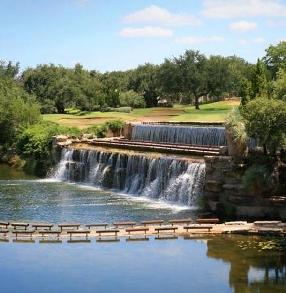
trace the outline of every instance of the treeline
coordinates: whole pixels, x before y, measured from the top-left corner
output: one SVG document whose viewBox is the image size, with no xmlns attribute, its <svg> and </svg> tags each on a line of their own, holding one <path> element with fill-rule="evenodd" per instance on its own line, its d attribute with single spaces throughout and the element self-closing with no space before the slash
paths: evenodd
<svg viewBox="0 0 286 293">
<path fill-rule="evenodd" d="M 89 71 L 78 64 L 73 68 L 66 68 L 62 66 L 51 65 L 40 65 L 35 68 L 30 68 L 24 71 L 19 77 L 19 81 L 27 93 L 35 96 L 41 107 L 41 113 L 64 113 L 66 108 L 75 108 L 85 111 L 106 111 L 110 108 L 123 107 L 141 108 L 146 107 L 156 107 L 159 97 L 166 99 L 172 103 L 176 102 L 187 104 L 194 103 L 199 109 L 199 97 L 209 95 L 219 98 L 226 95 L 242 96 L 246 83 L 250 80 L 253 66 L 244 60 L 234 56 L 230 57 L 214 56 L 207 57 L 197 51 L 189 50 L 177 58 L 166 59 L 162 65 L 144 64 L 133 70 L 102 73 L 93 70 Z"/>
</svg>

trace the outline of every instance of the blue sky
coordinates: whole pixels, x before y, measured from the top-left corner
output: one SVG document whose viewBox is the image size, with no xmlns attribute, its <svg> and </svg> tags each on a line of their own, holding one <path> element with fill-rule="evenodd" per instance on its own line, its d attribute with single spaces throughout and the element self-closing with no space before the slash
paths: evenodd
<svg viewBox="0 0 286 293">
<path fill-rule="evenodd" d="M 85 67 L 102 71 L 123 70 L 135 67 L 146 62 L 159 63 L 166 57 L 176 56 L 183 53 L 185 49 L 195 49 L 207 54 L 238 55 L 254 63 L 258 57 L 263 56 L 265 48 L 282 40 L 286 40 L 286 0 L 155 0 L 0 0 L 0 59 L 19 61 L 22 68 L 44 63 L 60 64 L 71 67 L 76 63 L 80 63 Z"/>
</svg>

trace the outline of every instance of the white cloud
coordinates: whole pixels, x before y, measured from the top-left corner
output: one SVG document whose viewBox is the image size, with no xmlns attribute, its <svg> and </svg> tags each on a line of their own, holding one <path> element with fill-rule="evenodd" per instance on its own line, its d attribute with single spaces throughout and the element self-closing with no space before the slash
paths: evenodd
<svg viewBox="0 0 286 293">
<path fill-rule="evenodd" d="M 224 38 L 219 36 L 211 36 L 207 37 L 195 36 L 185 36 L 187 37 L 182 37 L 177 39 L 176 41 L 180 43 L 191 45 L 197 44 L 208 43 L 214 43 L 223 42 L 224 40 Z"/>
<path fill-rule="evenodd" d="M 235 22 L 230 24 L 230 29 L 237 31 L 243 31 L 241 32 L 246 31 L 253 30 L 257 28 L 257 24 L 254 22 L 250 22 L 243 20 L 241 21 Z"/>
<path fill-rule="evenodd" d="M 245 17 L 264 16 L 269 17 L 273 17 L 286 16 L 286 5 L 282 1 L 278 0 L 203 0 L 203 15 L 214 18 L 226 18 Z"/>
<path fill-rule="evenodd" d="M 200 20 L 193 16 L 189 14 L 178 14 L 172 13 L 168 10 L 155 5 L 151 5 L 151 6 L 133 13 L 124 17 L 123 20 L 126 23 L 139 23 L 154 24 L 168 26 L 181 26 L 196 25 L 200 24 Z"/>
<path fill-rule="evenodd" d="M 124 28 L 120 31 L 119 35 L 123 37 L 133 38 L 140 37 L 171 37 L 173 36 L 173 32 L 172 30 L 159 27 L 147 26 L 140 28 L 132 28 L 130 27 Z"/>
</svg>

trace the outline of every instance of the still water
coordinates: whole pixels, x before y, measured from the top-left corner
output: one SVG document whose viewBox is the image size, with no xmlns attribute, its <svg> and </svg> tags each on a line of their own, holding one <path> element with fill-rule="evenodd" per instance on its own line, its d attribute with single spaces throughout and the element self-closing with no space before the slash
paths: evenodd
<svg viewBox="0 0 286 293">
<path fill-rule="evenodd" d="M 125 238 L 120 238 L 118 242 L 110 243 L 101 243 L 93 239 L 88 243 L 69 243 L 65 240 L 61 243 L 41 243 L 37 240 L 33 243 L 6 242 L 2 239 L 0 243 L 0 292 L 172 292 L 286 292 L 286 240 L 238 236 L 234 237 L 224 236 L 209 237 L 185 239 L 181 237 L 173 240 L 157 240 L 153 237 L 149 237 L 148 241 L 129 241 Z M 196 211 L 177 206 L 172 206 L 162 202 L 156 202 L 146 199 L 139 199 L 90 187 L 47 180 L 40 180 L 28 178 L 5 167 L 5 172 L 0 168 L 0 211 L 0 220 L 63 222 L 76 221 L 82 223 L 105 221 L 110 223 L 119 220 L 132 220 L 139 221 L 144 219 L 186 217 L 193 216 Z"/>
<path fill-rule="evenodd" d="M 215 237 L 199 239 L 156 240 L 152 237 L 148 241 L 130 242 L 123 238 L 119 242 L 111 243 L 100 243 L 93 240 L 89 243 L 70 243 L 52 244 L 0 242 L 0 272 L 1 292 L 144 292 L 211 292 L 215 293 L 234 292 L 286 292 L 286 261 L 285 252 L 273 251 L 263 251 L 260 244 L 266 245 L 270 240 L 235 236 L 237 237 Z"/>
</svg>

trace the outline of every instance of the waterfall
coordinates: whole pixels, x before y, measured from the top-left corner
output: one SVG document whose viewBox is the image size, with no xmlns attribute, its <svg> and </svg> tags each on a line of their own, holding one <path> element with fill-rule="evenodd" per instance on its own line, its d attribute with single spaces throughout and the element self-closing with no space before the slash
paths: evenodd
<svg viewBox="0 0 286 293">
<path fill-rule="evenodd" d="M 198 198 L 203 192 L 205 172 L 205 167 L 204 163 L 193 162 L 183 159 L 164 156 L 158 157 L 150 157 L 139 154 L 129 154 L 95 150 L 73 149 L 64 148 L 61 155 L 61 159 L 54 173 L 55 178 L 62 181 L 79 182 L 95 186 L 114 190 L 135 196 L 143 196 L 159 200 L 163 200 L 189 206 L 194 206 Z"/>
<path fill-rule="evenodd" d="M 183 144 L 199 145 L 214 146 L 223 146 L 227 145 L 227 142 L 224 127 L 206 126 L 196 126 L 164 125 L 148 125 L 140 124 L 134 126 L 132 132 L 132 140 L 144 141 L 161 142 Z"/>
</svg>

